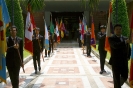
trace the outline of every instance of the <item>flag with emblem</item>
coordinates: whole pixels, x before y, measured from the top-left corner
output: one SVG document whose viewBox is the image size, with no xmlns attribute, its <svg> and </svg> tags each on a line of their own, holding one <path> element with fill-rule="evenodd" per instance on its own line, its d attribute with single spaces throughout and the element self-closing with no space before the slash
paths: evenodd
<svg viewBox="0 0 133 88">
<path fill-rule="evenodd" d="M 0 80 L 5 83 L 6 83 L 6 64 L 5 53 L 7 49 L 6 36 L 6 29 L 9 24 L 10 20 L 9 14 L 8 11 L 5 1 L 6 0 L 0 0 Z"/>
<path fill-rule="evenodd" d="M 28 10 L 26 19 L 25 32 L 25 44 L 24 42 L 25 46 L 24 44 L 25 51 L 26 50 L 31 54 L 33 54 L 33 44 L 32 43 L 33 31 L 35 27 L 35 24 L 33 16 L 30 10 L 30 6 L 28 6 Z"/>
</svg>

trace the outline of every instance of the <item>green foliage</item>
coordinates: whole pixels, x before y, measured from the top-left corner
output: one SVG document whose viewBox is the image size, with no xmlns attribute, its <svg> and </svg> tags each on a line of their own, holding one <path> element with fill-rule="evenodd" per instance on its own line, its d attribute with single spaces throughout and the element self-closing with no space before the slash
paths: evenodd
<svg viewBox="0 0 133 88">
<path fill-rule="evenodd" d="M 92 12 L 95 10 L 97 10 L 99 4 L 99 0 L 80 0 L 85 7 L 86 8 L 90 8 L 88 9 Z"/>
<path fill-rule="evenodd" d="M 20 6 L 19 0 L 14 0 L 14 25 L 18 28 L 17 35 L 18 36 L 22 38 L 24 38 L 24 22 L 22 14 L 22 10 Z M 11 21 L 13 20 L 12 13 L 12 5 L 11 0 L 6 0 L 7 6 L 9 13 Z M 7 31 L 7 36 L 9 36 L 9 31 Z"/>
<path fill-rule="evenodd" d="M 122 26 L 122 35 L 129 37 L 130 32 L 129 23 L 128 15 L 127 11 L 126 2 L 125 0 L 118 0 L 118 5 L 117 6 L 118 8 L 116 8 L 116 4 L 116 0 L 112 0 L 112 7 L 113 13 L 112 11 L 113 19 L 113 25 L 117 24 L 121 24 Z M 118 13 L 117 19 L 117 23 L 116 20 L 116 9 L 117 9 L 117 15 Z"/>
<path fill-rule="evenodd" d="M 22 3 L 21 4 L 25 7 L 26 11 L 29 4 L 32 12 L 36 12 L 44 9 L 45 3 L 44 5 L 44 0 L 18 0 Z"/>
<path fill-rule="evenodd" d="M 23 51 L 24 57 L 25 58 L 31 54 L 27 51 L 25 50 Z"/>
</svg>

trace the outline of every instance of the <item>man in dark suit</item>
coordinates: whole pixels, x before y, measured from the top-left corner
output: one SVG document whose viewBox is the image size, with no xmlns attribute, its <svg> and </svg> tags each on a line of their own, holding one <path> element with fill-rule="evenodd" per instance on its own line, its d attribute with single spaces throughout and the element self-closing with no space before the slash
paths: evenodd
<svg viewBox="0 0 133 88">
<path fill-rule="evenodd" d="M 54 45 L 54 49 L 57 50 L 56 48 L 57 46 L 57 36 L 56 31 L 55 29 L 53 40 Z"/>
<path fill-rule="evenodd" d="M 42 36 L 39 34 L 40 30 L 41 29 L 36 27 L 35 30 L 35 34 L 34 32 L 32 43 L 33 41 L 33 61 L 35 72 L 36 75 L 37 73 L 37 66 L 36 59 L 38 63 L 38 67 L 39 71 L 41 70 L 40 61 L 40 54 L 42 54 L 43 50 L 43 43 L 44 41 L 43 36 Z"/>
<path fill-rule="evenodd" d="M 16 26 L 12 26 L 9 31 L 10 31 L 10 35 L 11 36 L 7 37 L 7 48 L 6 59 L 6 63 L 7 69 L 9 73 L 10 81 L 11 79 L 12 88 L 19 88 L 19 75 L 20 67 L 23 66 L 23 42 L 22 38 L 16 36 L 17 31 L 17 27 Z"/>
<path fill-rule="evenodd" d="M 90 53 L 91 55 L 91 29 L 89 27 L 88 30 L 85 37 L 86 37 L 86 41 L 87 51 L 86 49 L 87 53 L 87 57 L 91 57 Z"/>
<path fill-rule="evenodd" d="M 54 34 L 50 33 L 51 37 L 51 50 L 53 54 L 54 52 L 53 53 L 54 48 Z"/>
<path fill-rule="evenodd" d="M 79 44 L 79 47 L 81 47 L 81 39 L 80 41 L 81 34 L 81 30 L 78 30 L 77 36 L 77 40 Z"/>
<path fill-rule="evenodd" d="M 130 59 L 130 55 L 131 51 L 129 43 L 130 43 L 129 39 L 124 36 L 122 36 L 122 26 L 120 24 L 116 24 L 114 27 L 114 35 L 110 37 L 109 36 L 109 40 L 111 51 L 111 55 L 110 59 L 109 64 L 112 65 L 113 78 L 114 84 L 114 88 L 121 88 L 121 87 L 127 79 L 128 77 L 128 60 Z"/>
<path fill-rule="evenodd" d="M 100 67 L 101 69 L 100 74 L 103 74 L 103 72 L 106 72 L 104 68 L 105 61 L 106 57 L 107 51 L 105 51 L 105 45 L 106 31 L 106 27 L 103 25 L 101 25 L 100 28 L 100 32 L 98 32 L 98 36 L 99 42 L 98 47 L 100 59 Z"/>
</svg>

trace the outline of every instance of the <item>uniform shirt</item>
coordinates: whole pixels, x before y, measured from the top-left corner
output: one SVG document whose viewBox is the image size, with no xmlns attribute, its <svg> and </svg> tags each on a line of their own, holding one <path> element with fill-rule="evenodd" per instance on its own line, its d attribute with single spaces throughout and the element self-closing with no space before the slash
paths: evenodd
<svg viewBox="0 0 133 88">
<path fill-rule="evenodd" d="M 15 45 L 16 42 L 16 36 L 15 38 L 11 37 L 11 38 L 14 42 Z"/>
</svg>

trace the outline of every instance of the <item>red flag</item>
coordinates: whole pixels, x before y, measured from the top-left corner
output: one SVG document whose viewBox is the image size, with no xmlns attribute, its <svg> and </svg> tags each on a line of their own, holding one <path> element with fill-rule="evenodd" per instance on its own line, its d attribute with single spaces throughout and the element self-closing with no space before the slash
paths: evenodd
<svg viewBox="0 0 133 88">
<path fill-rule="evenodd" d="M 131 26 L 131 34 L 132 44 L 131 57 L 130 72 L 130 76 L 129 79 L 130 87 L 133 88 L 133 13 L 132 11 L 132 15 Z"/>
<path fill-rule="evenodd" d="M 60 39 L 58 27 L 58 22 L 56 20 L 56 29 L 57 41 L 59 44 L 60 40 Z"/>
<path fill-rule="evenodd" d="M 91 30 L 91 46 L 94 48 L 96 48 L 96 44 L 95 35 L 95 31 L 94 24 L 93 17 L 92 15 L 92 19 Z"/>
<path fill-rule="evenodd" d="M 32 54 L 33 54 L 33 46 L 32 41 L 33 31 L 35 27 L 35 23 L 33 17 L 33 16 L 29 11 L 27 14 L 26 22 L 25 35 L 25 46 L 24 46 L 26 50 Z"/>
</svg>

